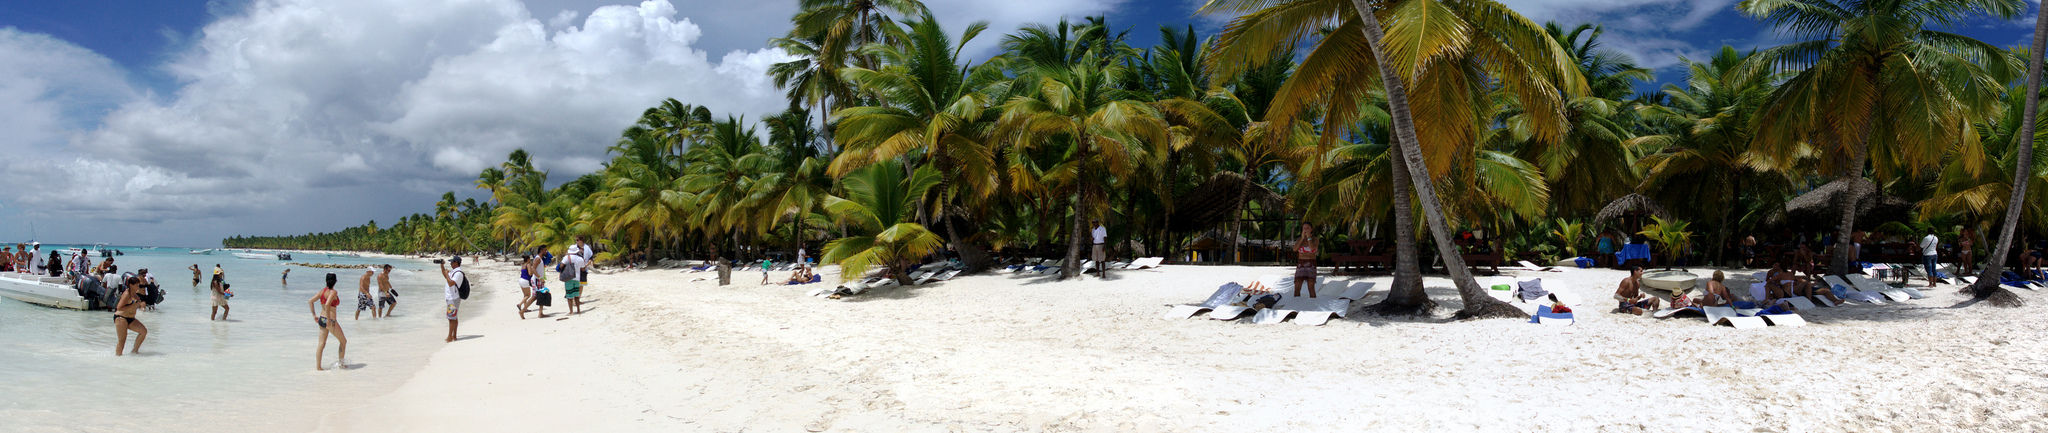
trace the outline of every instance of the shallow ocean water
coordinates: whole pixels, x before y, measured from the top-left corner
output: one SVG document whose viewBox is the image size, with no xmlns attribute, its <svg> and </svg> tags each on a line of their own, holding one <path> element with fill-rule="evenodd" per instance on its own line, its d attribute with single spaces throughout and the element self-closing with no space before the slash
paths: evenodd
<svg viewBox="0 0 2048 433">
<path fill-rule="evenodd" d="M 63 311 L 0 298 L 0 419 L 7 419 L 6 431 L 304 431 L 316 426 L 321 415 L 389 392 L 411 376 L 442 343 L 446 331 L 438 269 L 427 261 L 340 257 L 301 252 L 291 261 L 241 259 L 221 250 L 211 255 L 189 255 L 187 249 L 114 247 L 126 253 L 114 259 L 124 273 L 148 267 L 167 294 L 164 302 L 137 316 L 151 331 L 139 354 L 113 356 L 115 337 L 111 311 Z M 305 302 L 319 290 L 327 272 L 336 273 L 344 304 L 336 311 L 350 343 L 347 363 L 342 370 L 314 371 L 318 332 Z M 366 310 L 360 319 L 353 318 L 359 269 L 321 269 L 293 266 L 288 281 L 279 278 L 290 262 L 360 265 L 392 263 L 392 282 L 400 297 L 393 317 L 374 320 Z M 234 292 L 230 321 L 210 321 L 208 288 L 190 284 L 192 263 L 208 275 L 215 264 L 221 265 Z M 334 368 L 338 343 L 329 340 L 325 361 Z"/>
</svg>

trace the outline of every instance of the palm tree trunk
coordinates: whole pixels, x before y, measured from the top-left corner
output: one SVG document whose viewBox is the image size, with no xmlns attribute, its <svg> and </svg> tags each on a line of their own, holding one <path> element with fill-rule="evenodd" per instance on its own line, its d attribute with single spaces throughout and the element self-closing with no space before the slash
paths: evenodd
<svg viewBox="0 0 2048 433">
<path fill-rule="evenodd" d="M 1392 203 L 1395 243 L 1394 281 L 1387 298 L 1381 302 L 1364 308 L 1368 312 L 1383 315 L 1426 315 L 1432 312 L 1436 306 L 1435 302 L 1428 298 L 1423 286 L 1416 242 L 1412 197 L 1412 186 L 1407 164 L 1401 146 L 1397 145 L 1389 148 L 1391 156 Z"/>
<path fill-rule="evenodd" d="M 1062 266 L 1062 279 L 1075 279 L 1081 276 L 1079 272 L 1084 240 L 1088 234 L 1084 228 L 1087 198 L 1083 188 L 1077 188 L 1075 202 L 1072 217 L 1068 251 Z M 1077 180 L 1077 182 L 1085 182 L 1085 180 Z"/>
<path fill-rule="evenodd" d="M 1225 262 L 1229 264 L 1238 264 L 1241 250 L 1243 216 L 1251 182 L 1251 161 L 1247 160 L 1245 167 L 1241 170 L 1242 181 L 1240 189 L 1233 203 L 1231 238 L 1229 243 L 1230 249 L 1225 255 Z"/>
<path fill-rule="evenodd" d="M 1417 138 L 1404 83 L 1381 47 L 1384 32 L 1368 0 L 1351 0 L 1356 12 L 1361 16 L 1368 47 L 1374 55 L 1388 98 L 1397 143 L 1402 149 L 1402 157 L 1407 164 L 1417 194 L 1439 254 L 1459 292 L 1464 308 L 1455 315 L 1461 319 L 1488 318 L 1526 318 L 1527 314 L 1512 306 L 1491 297 L 1479 287 L 1452 242 L 1443 212 Z"/>
<path fill-rule="evenodd" d="M 2042 12 L 2038 10 L 2029 58 L 2025 103 L 2019 136 L 2020 142 L 2011 196 L 2008 201 L 1998 241 L 1977 280 L 1969 290 L 1978 299 L 1987 299 L 1993 306 L 2018 307 L 2024 304 L 2023 299 L 2001 286 L 1998 282 L 2014 239 L 2032 174 L 2033 164 L 2034 140 L 2039 112 L 2039 98 L 2043 69 L 2043 50 L 2048 48 L 2048 22 L 2041 19 Z"/>
<path fill-rule="evenodd" d="M 1861 271 L 1851 260 L 1850 253 L 1852 249 L 1854 225 L 1858 206 L 1864 193 L 1861 182 L 1850 184 L 1837 198 L 1838 208 L 1842 210 L 1839 222 L 1835 252 L 1831 261 L 1832 274 L 1843 275 Z M 1850 157 L 1850 165 L 1846 173 L 1839 179 L 1850 180 L 1862 179 L 1863 167 L 1868 161 L 1867 132 Z"/>
</svg>

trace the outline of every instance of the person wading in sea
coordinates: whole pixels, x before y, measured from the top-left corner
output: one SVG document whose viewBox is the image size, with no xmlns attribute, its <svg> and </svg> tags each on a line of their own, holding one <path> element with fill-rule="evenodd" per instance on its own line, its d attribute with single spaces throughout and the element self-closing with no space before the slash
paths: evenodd
<svg viewBox="0 0 2048 433">
<path fill-rule="evenodd" d="M 396 294 L 389 280 L 392 269 L 392 265 L 386 264 L 382 266 L 383 272 L 379 273 L 377 277 L 377 282 L 379 289 L 379 308 L 383 309 L 382 317 L 390 317 L 395 308 L 396 300 Z"/>
<path fill-rule="evenodd" d="M 116 304 L 114 316 L 115 330 L 117 335 L 116 356 L 123 356 L 123 348 L 126 344 L 130 330 L 136 333 L 135 343 L 129 353 L 139 353 L 139 349 L 148 334 L 148 328 L 141 322 L 135 319 L 139 310 L 145 303 L 142 298 L 143 287 L 140 278 L 130 277 L 123 282 L 124 289 Z"/>
<path fill-rule="evenodd" d="M 359 279 L 359 290 L 356 307 L 355 320 L 359 320 L 362 312 L 366 310 L 371 311 L 373 319 L 382 317 L 376 306 L 375 302 L 371 296 L 370 291 L 371 281 L 374 274 L 374 270 L 367 269 Z"/>
</svg>

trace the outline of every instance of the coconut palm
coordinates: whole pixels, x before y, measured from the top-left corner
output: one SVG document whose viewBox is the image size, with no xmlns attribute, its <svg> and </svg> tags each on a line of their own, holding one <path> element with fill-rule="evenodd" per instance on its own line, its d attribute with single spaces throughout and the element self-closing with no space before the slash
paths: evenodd
<svg viewBox="0 0 2048 433">
<path fill-rule="evenodd" d="M 939 251 L 945 242 L 914 219 L 920 198 L 940 182 L 940 175 L 929 167 L 921 167 L 906 175 L 904 166 L 896 160 L 885 160 L 856 171 L 843 179 L 845 197 L 827 197 L 825 206 L 834 220 L 847 225 L 860 234 L 831 241 L 825 247 L 821 262 L 839 264 L 842 278 L 849 281 L 861 278 L 874 266 L 885 267 L 887 276 L 909 285 L 908 268 L 917 261 Z"/>
<path fill-rule="evenodd" d="M 927 14 L 888 30 L 900 44 L 875 44 L 863 49 L 880 60 L 884 66 L 877 69 L 848 68 L 843 76 L 866 93 L 880 96 L 887 103 L 839 110 L 841 133 L 836 137 L 845 150 L 831 162 L 831 172 L 837 177 L 879 161 L 907 157 L 942 174 L 943 183 L 934 192 L 938 196 L 925 199 L 920 221 L 948 220 L 988 198 L 996 189 L 998 172 L 994 151 L 987 138 L 994 116 L 987 108 L 994 103 L 990 91 L 1007 84 L 999 69 L 959 64 L 960 50 L 987 27 L 985 22 L 971 23 L 955 42 L 934 17 Z M 965 243 L 955 224 L 946 223 L 946 237 L 972 271 L 987 266 L 986 256 L 978 246 Z"/>
<path fill-rule="evenodd" d="M 689 171 L 680 178 L 682 189 L 696 196 L 698 209 L 695 216 L 695 224 L 710 233 L 736 235 L 749 228 L 764 232 L 767 225 L 751 226 L 744 224 L 753 214 L 743 207 L 762 169 L 761 160 L 747 158 L 764 150 L 755 130 L 737 116 L 710 126 L 703 142 L 689 148 L 684 157 L 688 163 Z"/>
<path fill-rule="evenodd" d="M 2019 133 L 2015 135 L 2018 146 L 2014 156 L 2012 190 L 2007 202 L 1999 236 L 1987 265 L 1970 289 L 1976 298 L 1990 300 L 1994 305 L 2013 307 L 2022 306 L 2023 300 L 1996 283 L 2012 246 L 2022 210 L 2022 202 L 2042 203 L 2041 199 L 2028 200 L 2035 173 L 2035 145 L 2038 121 L 2043 62 L 2043 50 L 2048 50 L 2048 24 L 2037 10 L 2035 29 L 2028 55 L 2024 109 L 2019 121 Z"/>
<path fill-rule="evenodd" d="M 1063 273 L 1065 278 L 1079 277 L 1082 243 L 1087 241 L 1085 222 L 1104 216 L 1103 183 L 1129 176 L 1135 165 L 1164 154 L 1158 147 L 1168 144 L 1168 126 L 1156 108 L 1117 86 L 1112 77 L 1125 73 L 1117 62 L 1100 58 L 1094 49 L 1084 49 L 1078 58 L 1028 58 L 1030 73 L 1019 86 L 1031 86 L 1034 92 L 1005 102 L 997 136 L 1004 138 L 1013 152 L 1028 153 L 1047 147 L 1062 149 L 1063 161 L 1046 175 L 1070 180 L 1073 199 L 1072 225 Z"/>
<path fill-rule="evenodd" d="M 1929 28 L 1955 26 L 1980 15 L 2010 19 L 2026 9 L 2023 0 L 1745 0 L 1736 5 L 1740 11 L 1807 39 L 1757 52 L 1754 67 L 1797 71 L 1781 84 L 1757 114 L 1757 146 L 1776 156 L 1790 155 L 1808 147 L 1844 157 L 1821 161 L 1823 172 L 1844 180 L 1864 178 L 1867 165 L 1879 179 L 1918 173 L 1938 163 L 1943 153 L 1966 140 L 1971 121 L 1996 107 L 2003 84 L 2013 79 L 2018 67 L 2006 51 L 1972 38 Z M 1849 250 L 1858 201 L 1872 194 L 1867 183 L 1854 182 L 1849 192 L 1838 195 L 1840 215 L 1835 251 Z M 1834 254 L 1833 273 L 1854 271 L 1847 254 Z"/>
<path fill-rule="evenodd" d="M 1703 61 L 1683 60 L 1689 74 L 1687 86 L 1667 85 L 1662 90 L 1667 104 L 1641 106 L 1636 109 L 1650 128 L 1661 131 L 1629 140 L 1628 145 L 1646 154 L 1636 162 L 1644 177 L 1637 191 L 1704 220 L 1716 221 L 1714 245 L 1725 245 L 1735 229 L 1735 219 L 1749 207 L 1783 201 L 1762 199 L 1774 192 L 1786 192 L 1790 182 L 1786 175 L 1796 171 L 1751 152 L 1754 113 L 1771 95 L 1774 76 L 1743 66 L 1753 58 L 1754 51 L 1744 52 L 1725 46 L 1712 57 Z"/>
<path fill-rule="evenodd" d="M 1586 85 L 1564 50 L 1537 25 L 1494 1 L 1386 0 L 1210 0 L 1201 11 L 1246 13 L 1228 25 L 1210 67 L 1226 75 L 1257 65 L 1278 48 L 1298 46 L 1311 38 L 1318 39 L 1286 85 L 1278 93 L 1266 121 L 1290 124 L 1294 118 L 1318 113 L 1325 119 L 1324 141 L 1344 136 L 1369 92 L 1385 88 L 1393 125 L 1397 164 L 1415 164 L 1390 170 L 1393 175 L 1451 173 L 1451 165 L 1473 154 L 1492 104 L 1487 99 L 1489 84 L 1515 99 L 1529 116 L 1528 129 L 1534 139 L 1560 141 L 1569 127 L 1564 114 L 1565 96 L 1586 93 Z M 1434 178 L 1396 179 L 1392 184 L 1413 184 L 1445 260 L 1467 306 L 1460 316 L 1520 315 L 1520 311 L 1492 299 L 1471 280 L 1452 242 L 1435 191 L 1419 187 L 1434 184 Z M 1425 312 L 1418 266 L 1410 269 L 1397 258 L 1396 281 L 1388 301 L 1397 304 L 1383 311 Z M 1420 110 L 1410 110 L 1406 86 L 1416 86 Z M 1398 246 L 1401 255 L 1415 256 L 1413 243 Z M 1390 18 L 1391 27 L 1380 28 L 1380 14 Z M 1396 233 L 1402 232 L 1402 213 L 1396 212 Z M 1337 23 L 1333 32 L 1318 32 L 1327 23 Z M 1395 191 L 1396 201 L 1406 201 L 1405 192 Z"/>
<path fill-rule="evenodd" d="M 828 160 L 818 148 L 819 138 L 808 123 L 808 110 L 792 109 L 763 120 L 769 131 L 769 147 L 763 152 L 747 156 L 743 164 L 763 168 L 745 207 L 757 211 L 755 219 L 768 221 L 768 229 L 779 227 L 785 218 L 791 222 L 790 231 L 792 244 L 802 242 L 805 222 L 815 211 L 820 210 L 824 200 L 833 186 L 832 179 L 827 173 Z"/>
<path fill-rule="evenodd" d="M 898 17 L 928 15 L 927 7 L 919 0 L 801 0 L 799 4 L 799 12 L 791 19 L 794 28 L 789 33 L 794 36 L 812 38 L 817 41 L 817 58 L 828 72 L 835 68 L 846 66 L 856 66 L 873 69 L 877 66 L 874 59 L 856 54 L 855 50 L 873 43 L 887 41 L 885 28 L 894 24 L 893 14 Z"/>
</svg>

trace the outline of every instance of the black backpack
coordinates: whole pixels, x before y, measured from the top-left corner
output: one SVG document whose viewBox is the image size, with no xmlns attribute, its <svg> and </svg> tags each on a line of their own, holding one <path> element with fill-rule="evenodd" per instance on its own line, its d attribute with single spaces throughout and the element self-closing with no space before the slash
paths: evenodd
<svg viewBox="0 0 2048 433">
<path fill-rule="evenodd" d="M 464 276 L 458 284 L 458 297 L 465 300 L 470 296 L 470 285 L 465 272 L 464 272 Z"/>
<path fill-rule="evenodd" d="M 152 306 L 160 304 L 164 299 L 164 292 L 157 284 L 153 284 L 144 285 L 145 291 L 142 298 L 145 303 Z"/>
</svg>

